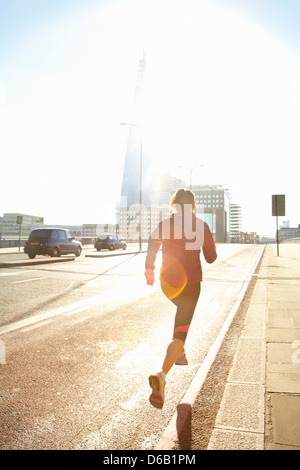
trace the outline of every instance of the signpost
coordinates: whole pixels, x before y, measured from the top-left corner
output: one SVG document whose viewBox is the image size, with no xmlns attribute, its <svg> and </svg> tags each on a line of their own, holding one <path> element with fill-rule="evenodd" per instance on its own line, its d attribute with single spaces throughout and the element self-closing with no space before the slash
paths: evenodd
<svg viewBox="0 0 300 470">
<path fill-rule="evenodd" d="M 23 216 L 17 216 L 17 224 L 19 224 L 19 250 L 20 252 L 21 240 L 21 226 L 23 222 Z"/>
<path fill-rule="evenodd" d="M 279 256 L 279 239 L 278 220 L 278 216 L 285 216 L 285 195 L 272 195 L 272 216 L 276 216 L 276 230 L 277 250 L 277 256 Z"/>
</svg>

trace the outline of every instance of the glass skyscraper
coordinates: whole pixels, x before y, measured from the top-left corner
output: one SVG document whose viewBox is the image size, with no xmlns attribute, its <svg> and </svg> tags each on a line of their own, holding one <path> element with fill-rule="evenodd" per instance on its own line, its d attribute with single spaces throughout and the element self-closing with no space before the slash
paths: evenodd
<svg viewBox="0 0 300 470">
<path fill-rule="evenodd" d="M 146 61 L 144 53 L 143 53 L 139 61 L 137 79 L 133 100 L 133 115 L 132 120 L 128 125 L 128 139 L 124 165 L 123 176 L 121 191 L 121 198 L 120 207 L 130 207 L 140 203 L 140 186 L 145 178 L 145 175 L 147 171 L 147 163 L 142 146 L 142 129 L 141 114 L 143 93 L 146 69 Z M 142 203 L 145 204 L 147 202 L 142 197 Z"/>
<path fill-rule="evenodd" d="M 145 242 L 160 220 L 170 215 L 169 199 L 171 195 L 180 185 L 180 181 L 176 178 L 166 175 L 161 175 L 160 168 L 154 168 L 149 157 L 147 149 L 147 143 L 143 146 L 143 139 L 142 114 L 146 112 L 143 108 L 143 96 L 146 68 L 146 62 L 145 55 L 142 54 L 138 66 L 138 71 L 133 103 L 133 114 L 131 122 L 127 123 L 128 127 L 128 140 L 124 164 L 123 177 L 121 191 L 121 198 L 118 212 L 118 220 L 119 232 L 121 236 L 128 240 L 137 240 L 140 235 Z M 143 194 L 140 202 L 140 190 Z"/>
</svg>

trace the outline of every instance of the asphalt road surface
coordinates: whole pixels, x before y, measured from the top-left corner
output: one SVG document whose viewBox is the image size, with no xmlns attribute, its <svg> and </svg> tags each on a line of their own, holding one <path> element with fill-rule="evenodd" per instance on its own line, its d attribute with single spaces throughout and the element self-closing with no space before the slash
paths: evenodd
<svg viewBox="0 0 300 470">
<path fill-rule="evenodd" d="M 175 308 L 163 295 L 157 281 L 153 287 L 146 285 L 144 275 L 145 253 L 93 258 L 84 256 L 89 253 L 85 249 L 80 258 L 62 263 L 6 268 L 0 269 L 0 306 L 0 360 L 1 432 L 0 449 L 88 449 L 111 450 L 153 450 L 175 412 L 177 405 L 185 393 L 238 297 L 263 249 L 261 245 L 217 245 L 218 259 L 211 265 L 203 264 L 204 278 L 200 297 L 186 344 L 186 350 L 189 361 L 189 366 L 174 366 L 167 378 L 166 401 L 162 410 L 153 409 L 148 400 L 150 389 L 147 376 L 154 371 L 160 370 L 166 347 L 172 336 Z M 160 253 L 157 260 L 157 269 L 160 264 Z"/>
</svg>

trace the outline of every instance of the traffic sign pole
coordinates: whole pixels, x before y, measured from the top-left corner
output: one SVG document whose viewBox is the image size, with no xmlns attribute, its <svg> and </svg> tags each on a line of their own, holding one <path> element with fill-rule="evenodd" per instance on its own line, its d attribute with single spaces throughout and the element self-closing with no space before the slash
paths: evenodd
<svg viewBox="0 0 300 470">
<path fill-rule="evenodd" d="M 272 216 L 276 216 L 276 232 L 277 252 L 277 256 L 279 256 L 279 237 L 278 220 L 278 216 L 285 216 L 285 195 L 272 195 Z"/>
</svg>

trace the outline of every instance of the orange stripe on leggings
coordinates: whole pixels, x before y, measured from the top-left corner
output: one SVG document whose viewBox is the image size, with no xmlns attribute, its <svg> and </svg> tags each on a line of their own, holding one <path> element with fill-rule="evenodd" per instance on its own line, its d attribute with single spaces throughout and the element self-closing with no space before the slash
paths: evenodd
<svg viewBox="0 0 300 470">
<path fill-rule="evenodd" d="M 182 326 L 177 327 L 174 329 L 174 333 L 178 332 L 182 332 L 187 333 L 189 329 L 190 325 L 184 325 Z"/>
</svg>

